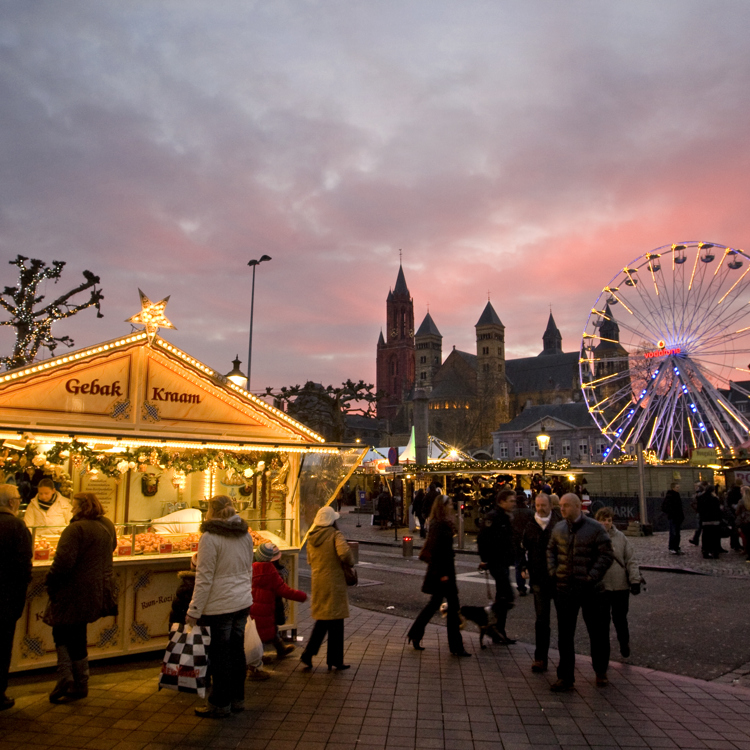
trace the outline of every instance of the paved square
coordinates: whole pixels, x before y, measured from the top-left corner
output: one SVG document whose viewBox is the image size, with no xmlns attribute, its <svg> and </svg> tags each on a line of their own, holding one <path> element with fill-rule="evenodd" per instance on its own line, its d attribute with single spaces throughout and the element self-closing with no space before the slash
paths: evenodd
<svg viewBox="0 0 750 750">
<path fill-rule="evenodd" d="M 577 691 L 559 696 L 548 691 L 555 674 L 535 675 L 530 672 L 533 650 L 529 645 L 495 646 L 479 651 L 477 634 L 465 633 L 464 640 L 474 657 L 460 660 L 449 654 L 445 628 L 430 624 L 423 643 L 427 650 L 416 653 L 405 641 L 409 620 L 355 608 L 346 624 L 346 660 L 353 668 L 341 673 L 327 673 L 323 651 L 311 673 L 303 672 L 296 655 L 267 668 L 274 671 L 271 681 L 247 683 L 247 711 L 224 720 L 198 719 L 192 711 L 201 701 L 189 695 L 156 689 L 160 658 L 105 666 L 93 663 L 89 698 L 69 705 L 52 706 L 46 697 L 54 681 L 51 673 L 11 676 L 10 694 L 18 700 L 14 708 L 0 714 L 0 749 L 69 747 L 102 750 L 166 750 L 174 748 L 248 748 L 255 750 L 492 750 L 607 748 L 705 748 L 750 750 L 750 690 L 617 664 L 611 666 L 609 688 L 596 689 L 589 659 L 577 657 Z M 301 634 L 306 636 L 311 626 L 304 605 Z"/>
</svg>

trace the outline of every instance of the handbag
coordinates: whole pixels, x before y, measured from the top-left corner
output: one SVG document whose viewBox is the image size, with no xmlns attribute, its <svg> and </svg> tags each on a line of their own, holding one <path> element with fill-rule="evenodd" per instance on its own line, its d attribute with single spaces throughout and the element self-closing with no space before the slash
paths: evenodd
<svg viewBox="0 0 750 750">
<path fill-rule="evenodd" d="M 256 624 L 252 617 L 248 616 L 244 636 L 244 648 L 246 664 L 258 668 L 262 665 L 262 659 L 264 651 L 263 645 L 258 633 Z"/>
<path fill-rule="evenodd" d="M 165 688 L 181 692 L 195 693 L 200 697 L 205 697 L 208 660 L 206 650 L 211 641 L 210 628 L 203 626 L 190 627 L 184 623 L 173 623 L 171 627 L 170 638 L 163 660 L 159 682 L 159 690 Z"/>
<path fill-rule="evenodd" d="M 347 586 L 358 586 L 358 576 L 357 572 L 353 566 L 340 559 L 336 547 L 335 536 L 333 542 L 335 555 L 339 559 Z"/>
</svg>

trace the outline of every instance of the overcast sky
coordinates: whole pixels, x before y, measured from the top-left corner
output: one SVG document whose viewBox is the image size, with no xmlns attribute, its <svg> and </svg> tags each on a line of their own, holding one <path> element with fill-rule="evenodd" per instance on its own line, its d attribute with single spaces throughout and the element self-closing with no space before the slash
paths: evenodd
<svg viewBox="0 0 750 750">
<path fill-rule="evenodd" d="M 171 294 L 166 313 L 177 329 L 164 337 L 221 372 L 229 371 L 234 354 L 247 361 L 251 271 L 245 263 L 266 253 L 274 258 L 257 269 L 252 387 L 375 377 L 375 345 L 385 321 L 385 299 L 398 274 L 399 247 L 419 326 L 428 308 L 444 338 L 443 347 L 475 351 L 474 327 L 489 295 L 506 328 L 508 357 L 537 354 L 551 304 L 567 351 L 576 350 L 589 312 L 601 289 L 627 262 L 659 246 L 683 240 L 706 240 L 743 248 L 750 245 L 750 3 L 682 0 L 653 2 L 361 0 L 146 0 L 76 2 L 2 1 L 0 32 L 0 285 L 15 284 L 14 268 L 4 263 L 18 255 L 67 261 L 63 288 L 77 285 L 85 268 L 102 277 L 104 319 L 89 310 L 57 328 L 82 347 L 130 332 L 125 320 L 139 310 L 138 287 L 154 301 Z M 0 337 L 6 354 L 11 339 Z"/>
</svg>

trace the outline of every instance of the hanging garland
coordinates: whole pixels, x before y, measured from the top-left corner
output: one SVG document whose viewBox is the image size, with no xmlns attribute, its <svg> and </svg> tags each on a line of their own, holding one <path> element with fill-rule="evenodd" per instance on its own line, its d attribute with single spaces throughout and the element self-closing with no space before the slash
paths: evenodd
<svg viewBox="0 0 750 750">
<path fill-rule="evenodd" d="M 230 470 L 248 479 L 259 470 L 271 467 L 277 463 L 279 458 L 276 452 L 253 451 L 238 453 L 223 450 L 207 449 L 179 452 L 151 447 L 140 447 L 124 449 L 116 453 L 104 453 L 93 449 L 90 445 L 74 440 L 57 443 L 44 454 L 35 443 L 28 443 L 22 451 L 6 448 L 0 455 L 0 468 L 17 467 L 21 470 L 32 465 L 54 474 L 55 468 L 62 469 L 69 458 L 75 468 L 85 467 L 113 478 L 119 477 L 129 470 L 146 471 L 149 466 L 175 470 L 187 474 L 205 471 L 209 469 Z"/>
<path fill-rule="evenodd" d="M 533 470 L 541 472 L 541 462 L 533 461 L 526 459 L 515 459 L 507 461 L 484 460 L 480 461 L 441 461 L 427 465 L 407 464 L 401 465 L 405 471 L 420 473 L 442 472 L 446 471 L 458 473 L 469 471 L 501 471 L 510 473 L 521 470 Z M 555 461 L 545 462 L 545 468 L 549 470 L 562 471 L 568 471 L 571 465 L 569 459 L 562 458 Z M 362 471 L 363 467 L 357 470 Z"/>
</svg>

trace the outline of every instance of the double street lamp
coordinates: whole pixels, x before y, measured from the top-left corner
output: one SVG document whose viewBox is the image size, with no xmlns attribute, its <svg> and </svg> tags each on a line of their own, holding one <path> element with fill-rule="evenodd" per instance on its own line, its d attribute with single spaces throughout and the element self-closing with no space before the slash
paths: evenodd
<svg viewBox="0 0 750 750">
<path fill-rule="evenodd" d="M 542 423 L 541 428 L 542 431 L 536 436 L 537 445 L 542 455 L 542 480 L 544 483 L 545 477 L 545 472 L 546 464 L 545 466 L 546 453 L 549 447 L 550 437 L 545 431 L 544 423 Z"/>
<path fill-rule="evenodd" d="M 251 374 L 252 352 L 253 321 L 254 305 L 255 272 L 258 265 L 263 262 L 272 260 L 270 256 L 266 255 L 262 255 L 259 259 L 250 260 L 247 265 L 253 268 L 251 299 L 251 313 L 250 320 L 249 343 L 247 383 L 247 390 L 250 391 Z"/>
</svg>

